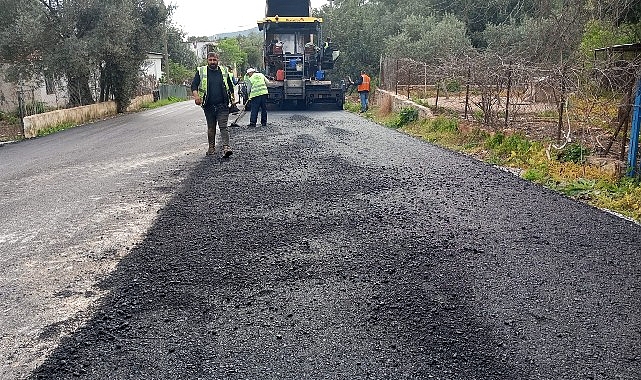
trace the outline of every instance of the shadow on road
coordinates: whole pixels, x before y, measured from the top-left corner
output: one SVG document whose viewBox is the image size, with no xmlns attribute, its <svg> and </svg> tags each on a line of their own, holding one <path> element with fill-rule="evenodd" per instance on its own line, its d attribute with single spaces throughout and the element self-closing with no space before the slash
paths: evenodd
<svg viewBox="0 0 641 380">
<path fill-rule="evenodd" d="M 144 240 L 122 260 L 114 273 L 102 285 L 109 293 L 92 312 L 83 327 L 63 340 L 59 346 L 32 375 L 33 379 L 214 378 L 291 378 L 358 378 L 520 379 L 529 378 L 528 368 L 518 368 L 485 325 L 474 317 L 470 286 L 460 272 L 448 264 L 457 244 L 439 218 L 428 210 L 417 211 L 398 203 L 382 201 L 398 185 L 394 170 L 383 168 L 365 170 L 335 157 L 298 152 L 314 145 L 302 137 L 293 148 L 279 157 L 249 157 L 225 163 L 208 159 L 199 164 L 160 215 Z M 287 165 L 313 166 L 322 176 L 312 177 L 288 170 Z"/>
</svg>

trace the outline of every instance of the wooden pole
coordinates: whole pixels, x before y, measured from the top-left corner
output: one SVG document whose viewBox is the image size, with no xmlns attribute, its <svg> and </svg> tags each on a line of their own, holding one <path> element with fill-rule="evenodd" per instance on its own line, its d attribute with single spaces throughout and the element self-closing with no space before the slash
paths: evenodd
<svg viewBox="0 0 641 380">
<path fill-rule="evenodd" d="M 512 62 L 510 62 L 510 65 L 508 74 L 507 95 L 506 101 L 505 116 L 505 125 L 506 129 L 508 127 L 509 117 L 510 95 L 511 88 L 512 70 Z"/>
<path fill-rule="evenodd" d="M 466 93 L 465 106 L 464 117 L 466 120 L 468 116 L 469 100 L 470 84 L 471 76 L 471 69 L 468 67 L 467 81 L 466 86 Z"/>
</svg>

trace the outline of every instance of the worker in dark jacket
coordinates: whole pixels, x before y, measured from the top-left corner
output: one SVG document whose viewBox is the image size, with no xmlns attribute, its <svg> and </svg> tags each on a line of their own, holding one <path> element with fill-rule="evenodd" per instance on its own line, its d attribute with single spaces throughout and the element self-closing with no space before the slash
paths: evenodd
<svg viewBox="0 0 641 380">
<path fill-rule="evenodd" d="M 207 58 L 207 66 L 202 66 L 198 67 L 191 85 L 191 90 L 195 100 L 195 104 L 199 105 L 203 108 L 207 123 L 209 148 L 205 154 L 210 155 L 215 154 L 215 150 L 216 124 L 220 130 L 223 156 L 227 157 L 232 154 L 232 150 L 229 144 L 229 133 L 227 124 L 229 116 L 229 106 L 234 103 L 233 94 L 233 83 L 226 67 L 219 65 L 219 58 L 218 54 L 214 52 L 209 52 Z"/>
</svg>

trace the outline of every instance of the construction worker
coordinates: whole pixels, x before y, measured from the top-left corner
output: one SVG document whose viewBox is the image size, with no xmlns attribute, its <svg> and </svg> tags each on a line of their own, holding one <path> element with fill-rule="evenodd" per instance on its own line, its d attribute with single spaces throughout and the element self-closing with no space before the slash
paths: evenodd
<svg viewBox="0 0 641 380">
<path fill-rule="evenodd" d="M 215 154 L 216 146 L 215 142 L 216 132 L 216 124 L 220 130 L 222 145 L 222 153 L 224 157 L 228 157 L 232 154 L 232 150 L 229 144 L 229 133 L 227 124 L 229 116 L 229 110 L 230 104 L 234 104 L 233 92 L 233 83 L 230 75 L 226 67 L 219 64 L 219 55 L 213 51 L 207 54 L 207 66 L 199 66 L 192 81 L 191 88 L 196 105 L 200 105 L 203 109 L 206 118 L 208 131 L 207 135 L 209 147 L 205 155 L 211 155 Z"/>
<path fill-rule="evenodd" d="M 364 70 L 361 71 L 360 77 L 353 83 L 357 86 L 357 90 L 359 94 L 361 104 L 361 108 L 360 112 L 363 113 L 368 110 L 368 97 L 370 89 L 370 77 L 366 74 Z"/>
<path fill-rule="evenodd" d="M 261 126 L 265 127 L 267 123 L 267 113 L 266 106 L 268 94 L 268 90 L 267 86 L 268 82 L 267 78 L 262 73 L 256 72 L 255 68 L 249 68 L 247 71 L 247 90 L 249 97 L 251 107 L 250 120 L 248 127 L 256 127 L 259 109 L 261 112 Z"/>
</svg>

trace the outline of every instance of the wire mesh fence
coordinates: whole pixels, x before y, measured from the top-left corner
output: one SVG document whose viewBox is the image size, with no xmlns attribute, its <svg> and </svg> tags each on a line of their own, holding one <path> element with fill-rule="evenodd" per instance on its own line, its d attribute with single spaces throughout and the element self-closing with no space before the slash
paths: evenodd
<svg viewBox="0 0 641 380">
<path fill-rule="evenodd" d="M 532 134 L 534 128 L 539 136 L 559 144 L 588 135 L 586 143 L 593 146 L 594 150 L 604 155 L 611 154 L 617 140 L 622 145 L 618 155 L 622 159 L 625 151 L 626 127 L 630 122 L 631 94 L 641 71 L 639 60 L 597 60 L 591 67 L 576 67 L 568 64 L 560 65 L 534 65 L 517 61 L 506 61 L 497 56 L 479 55 L 478 56 L 432 62 L 423 62 L 407 58 L 386 57 L 381 60 L 380 87 L 428 106 L 457 113 L 461 118 L 495 131 L 500 129 L 522 130 Z"/>
<path fill-rule="evenodd" d="M 158 88 L 158 95 L 159 99 L 167 99 L 171 98 L 184 99 L 188 99 L 191 94 L 190 87 L 185 85 L 160 84 Z"/>
</svg>

